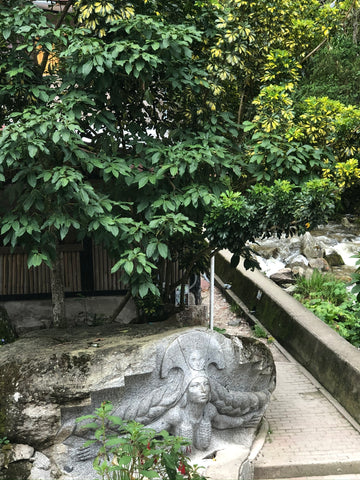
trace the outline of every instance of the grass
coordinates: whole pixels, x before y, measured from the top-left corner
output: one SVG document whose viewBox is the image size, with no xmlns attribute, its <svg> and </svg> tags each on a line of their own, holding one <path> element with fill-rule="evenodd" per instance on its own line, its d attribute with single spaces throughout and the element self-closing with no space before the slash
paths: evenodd
<svg viewBox="0 0 360 480">
<path fill-rule="evenodd" d="M 337 279 L 332 274 L 323 274 L 315 270 L 310 278 L 300 277 L 297 281 L 294 296 L 318 317 L 335 330 L 343 337 L 356 347 L 360 349 L 360 305 L 357 301 L 355 295 L 348 291 L 345 283 Z"/>
</svg>

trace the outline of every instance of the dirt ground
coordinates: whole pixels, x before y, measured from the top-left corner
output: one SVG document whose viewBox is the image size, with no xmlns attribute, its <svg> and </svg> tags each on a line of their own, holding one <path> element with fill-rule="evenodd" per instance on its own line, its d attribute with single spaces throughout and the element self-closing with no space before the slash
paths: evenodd
<svg viewBox="0 0 360 480">
<path fill-rule="evenodd" d="M 255 336 L 251 328 L 247 322 L 236 309 L 230 305 L 225 297 L 222 293 L 219 288 L 215 287 L 214 296 L 214 327 L 227 330 L 225 331 L 231 335 L 248 336 Z M 209 305 L 210 297 L 210 288 L 209 284 L 206 280 L 202 279 L 201 283 L 202 295 L 202 305 Z"/>
</svg>

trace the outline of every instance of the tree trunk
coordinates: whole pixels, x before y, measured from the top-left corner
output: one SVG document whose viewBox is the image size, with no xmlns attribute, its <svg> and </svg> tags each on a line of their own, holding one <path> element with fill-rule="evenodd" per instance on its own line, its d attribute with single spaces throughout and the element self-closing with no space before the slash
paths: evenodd
<svg viewBox="0 0 360 480">
<path fill-rule="evenodd" d="M 130 290 L 129 290 L 114 311 L 111 317 L 110 321 L 113 322 L 114 322 L 117 317 L 121 312 L 126 305 L 131 296 L 131 294 Z"/>
<path fill-rule="evenodd" d="M 62 272 L 61 255 L 59 251 L 57 253 L 56 259 L 50 272 L 51 281 L 52 303 L 53 318 L 52 319 L 52 326 L 56 327 L 65 328 L 67 327 L 67 322 L 65 312 L 65 300 L 63 278 Z"/>
</svg>

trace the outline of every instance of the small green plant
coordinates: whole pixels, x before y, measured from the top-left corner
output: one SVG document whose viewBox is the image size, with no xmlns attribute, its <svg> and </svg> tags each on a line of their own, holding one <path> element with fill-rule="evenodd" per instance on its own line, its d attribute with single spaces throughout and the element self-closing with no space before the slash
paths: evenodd
<svg viewBox="0 0 360 480">
<path fill-rule="evenodd" d="M 140 296 L 136 296 L 134 300 L 138 309 L 139 316 L 147 321 L 158 320 L 161 315 L 162 302 L 160 297 L 150 292 L 142 298 Z"/>
<path fill-rule="evenodd" d="M 253 329 L 255 337 L 258 338 L 268 338 L 268 334 L 267 333 L 263 328 L 256 324 L 255 324 Z"/>
<path fill-rule="evenodd" d="M 91 445 L 98 446 L 96 456 L 93 462 L 93 467 L 102 480 L 142 480 L 146 479 L 171 480 L 206 480 L 199 472 L 199 467 L 191 465 L 187 453 L 190 448 L 190 442 L 182 437 L 172 436 L 166 431 L 157 432 L 134 421 L 125 422 L 119 417 L 111 415 L 113 407 L 110 402 L 103 402 L 100 407 L 96 409 L 94 414 L 83 416 L 77 419 L 78 422 L 91 421 L 82 427 L 94 431 L 94 439 L 86 442 L 83 447 L 88 449 Z"/>
<path fill-rule="evenodd" d="M 328 274 L 322 274 L 315 270 L 310 279 L 300 278 L 297 281 L 294 297 L 302 303 L 318 317 L 335 330 L 348 341 L 356 347 L 360 347 L 360 304 L 357 297 L 352 293 L 347 290 L 345 283 Z"/>
<path fill-rule="evenodd" d="M 242 313 L 241 309 L 237 303 L 232 303 L 230 306 L 230 311 L 235 314 L 238 315 L 240 315 Z"/>
<path fill-rule="evenodd" d="M 220 328 L 215 326 L 214 325 L 213 330 L 221 334 L 225 334 L 226 333 L 226 329 Z"/>
<path fill-rule="evenodd" d="M 328 301 L 336 305 L 339 305 L 347 299 L 348 295 L 345 284 L 337 279 L 331 274 L 323 274 L 315 269 L 310 278 L 300 277 L 297 280 L 295 294 L 294 293 L 295 298 L 301 298 L 309 300 L 313 298 L 321 298 L 325 301 Z"/>
<path fill-rule="evenodd" d="M 9 444 L 10 442 L 6 436 L 2 437 L 0 437 L 0 446 Z"/>
</svg>

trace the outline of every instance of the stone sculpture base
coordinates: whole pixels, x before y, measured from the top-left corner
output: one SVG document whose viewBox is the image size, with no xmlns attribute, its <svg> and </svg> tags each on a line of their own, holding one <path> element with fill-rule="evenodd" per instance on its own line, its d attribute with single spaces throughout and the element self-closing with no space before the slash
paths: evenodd
<svg viewBox="0 0 360 480">
<path fill-rule="evenodd" d="M 236 452 L 239 460 L 239 469 L 248 456 L 260 421 L 274 387 L 275 371 L 271 353 L 264 344 L 249 338 L 229 338 L 202 327 L 185 327 L 176 329 L 170 321 L 149 325 L 98 327 L 69 331 L 37 331 L 1 349 L 0 366 L 0 436 L 7 436 L 12 443 L 22 443 L 34 448 L 38 456 L 29 479 L 91 480 L 96 477 L 91 460 L 80 462 L 76 453 L 84 440 L 77 432 L 75 419 L 84 414 L 91 413 L 106 399 L 115 405 L 116 414 L 126 419 L 133 418 L 153 428 L 164 426 L 175 435 L 187 430 L 194 444 L 192 455 L 195 463 L 205 462 L 210 478 L 212 469 L 230 454 L 232 463 Z M 156 403 L 159 399 L 166 399 L 163 411 Z M 6 472 L 0 466 L 0 479 L 7 479 Z M 208 426 L 206 436 L 200 427 L 204 422 Z M 186 412 L 190 412 L 194 419 L 189 425 Z M 217 461 L 210 460 L 213 454 L 217 456 Z M 203 412 L 197 421 L 196 412 Z"/>
</svg>

